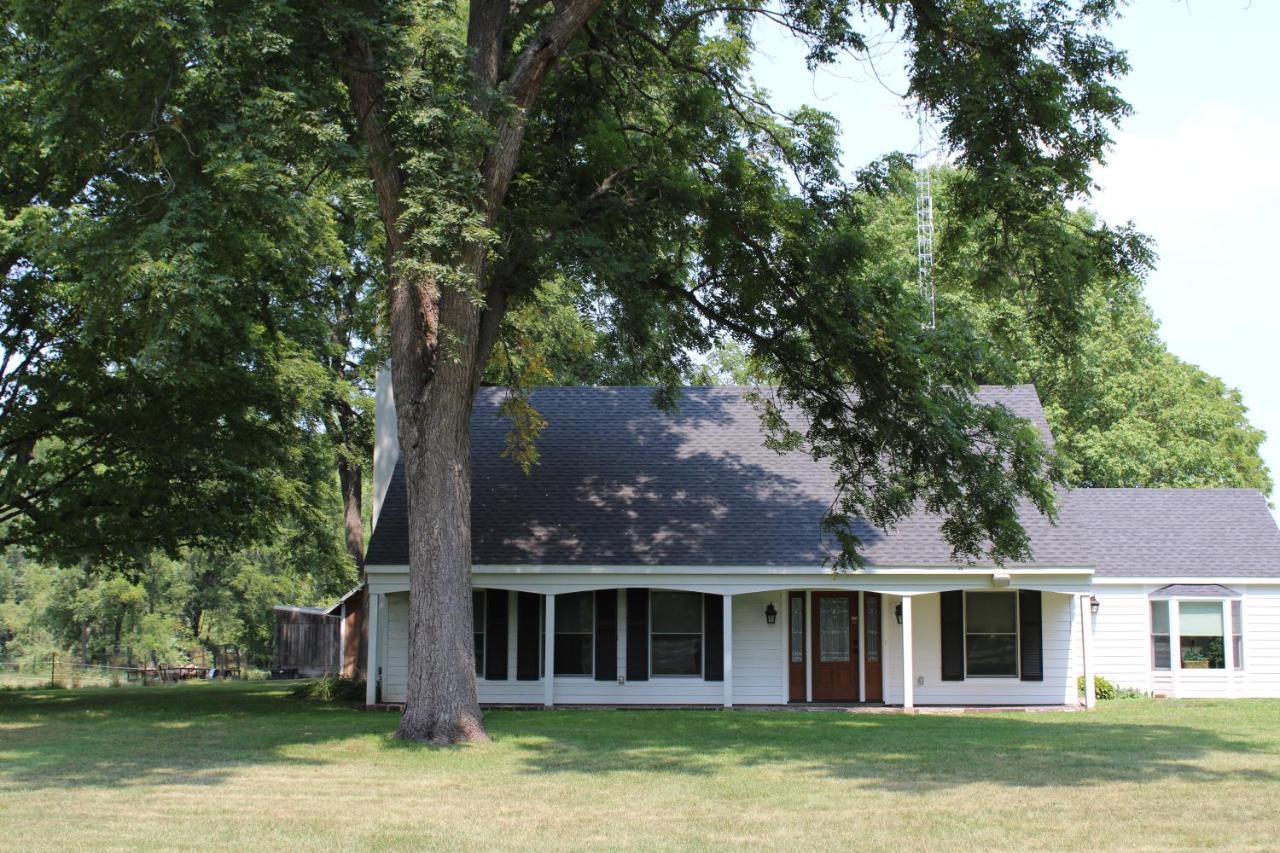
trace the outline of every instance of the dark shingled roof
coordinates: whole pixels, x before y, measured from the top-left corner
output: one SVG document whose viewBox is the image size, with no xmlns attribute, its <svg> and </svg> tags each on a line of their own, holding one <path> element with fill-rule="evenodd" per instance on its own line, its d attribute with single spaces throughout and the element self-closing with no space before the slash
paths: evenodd
<svg viewBox="0 0 1280 853">
<path fill-rule="evenodd" d="M 501 455 L 509 424 L 497 415 L 502 389 L 482 389 L 473 416 L 473 560 L 474 564 L 621 565 L 822 565 L 835 545 L 818 526 L 834 496 L 834 478 L 828 466 L 800 453 L 779 454 L 765 447 L 758 414 L 739 388 L 686 388 L 677 414 L 667 414 L 653 407 L 650 387 L 558 387 L 533 390 L 532 402 L 549 424 L 538 441 L 540 462 L 528 477 Z M 859 524 L 866 559 L 873 565 L 937 565 L 950 563 L 950 548 L 939 533 L 937 518 L 920 512 L 888 533 Z M 396 466 L 367 555 L 367 563 L 400 565 L 408 563 L 406 501 L 402 466 Z M 1038 566 L 1086 565 L 1083 547 L 1065 526 L 1054 527 L 1031 508 L 1022 513 Z M 979 398 L 1034 421 L 1048 438 L 1049 430 L 1034 386 L 981 388 Z"/>
<path fill-rule="evenodd" d="M 1245 489 L 1123 489 L 1081 489 L 1071 492 L 1061 515 L 1061 525 L 1077 528 L 1087 546 L 1098 577 L 1273 577 L 1280 576 L 1280 533 L 1260 491 Z"/>
</svg>

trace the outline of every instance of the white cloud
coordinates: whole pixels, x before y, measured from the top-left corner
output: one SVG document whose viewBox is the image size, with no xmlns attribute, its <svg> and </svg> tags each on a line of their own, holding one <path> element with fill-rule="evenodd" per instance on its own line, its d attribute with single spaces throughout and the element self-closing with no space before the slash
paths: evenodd
<svg viewBox="0 0 1280 853">
<path fill-rule="evenodd" d="M 1280 192 L 1280 172 L 1267 159 L 1280 135 L 1280 120 L 1221 105 L 1205 105 L 1193 111 L 1168 134 L 1121 133 L 1105 167 L 1096 175 L 1101 188 L 1092 202 L 1108 221 L 1119 223 L 1131 218 L 1152 235 L 1174 237 L 1206 227 L 1251 220 L 1269 209 L 1275 210 Z"/>
</svg>

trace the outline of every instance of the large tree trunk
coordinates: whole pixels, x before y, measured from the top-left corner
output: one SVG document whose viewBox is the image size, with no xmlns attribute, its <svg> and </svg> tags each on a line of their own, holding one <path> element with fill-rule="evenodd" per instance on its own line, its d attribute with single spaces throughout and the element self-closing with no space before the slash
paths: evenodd
<svg viewBox="0 0 1280 853">
<path fill-rule="evenodd" d="M 357 30 L 347 33 L 344 75 L 360 132 L 368 149 L 370 173 L 385 231 L 393 384 L 408 500 L 410 579 L 410 646 L 406 706 L 397 734 L 401 738 L 441 743 L 486 740 L 476 692 L 471 594 L 470 425 L 472 401 L 506 309 L 506 292 L 485 279 L 486 246 L 476 242 L 464 248 L 461 264 L 484 295 L 483 309 L 468 294 L 405 274 L 406 239 L 400 221 L 406 176 L 399 163 L 395 142 L 384 117 L 384 84 L 367 34 Z M 506 26 L 511 7 L 507 0 L 473 0 L 469 8 L 468 41 L 476 84 L 474 106 L 484 114 L 494 93 L 508 98 L 513 109 L 493 115 L 495 139 L 479 165 L 483 191 L 478 210 L 489 228 L 497 222 L 522 144 L 527 116 L 553 63 L 603 0 L 564 0 L 551 19 L 513 58 L 510 76 L 500 82 Z"/>
<path fill-rule="evenodd" d="M 340 457 L 338 461 L 338 470 L 343 503 L 343 517 L 346 548 L 362 575 L 364 568 L 364 544 L 362 510 L 362 471 L 359 465 L 347 459 Z"/>
<path fill-rule="evenodd" d="M 408 690 L 405 709 L 396 736 L 439 743 L 486 740 L 475 683 L 471 572 L 471 499 L 470 425 L 473 391 L 469 371 L 456 364 L 440 371 L 421 400 L 397 405 L 401 447 L 404 460 L 409 514 L 410 602 Z"/>
</svg>

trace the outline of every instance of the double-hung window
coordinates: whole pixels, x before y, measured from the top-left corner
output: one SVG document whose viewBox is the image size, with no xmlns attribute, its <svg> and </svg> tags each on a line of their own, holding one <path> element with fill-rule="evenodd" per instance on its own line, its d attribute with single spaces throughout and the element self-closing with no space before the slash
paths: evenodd
<svg viewBox="0 0 1280 853">
<path fill-rule="evenodd" d="M 1150 604 L 1150 615 L 1152 654 L 1152 667 L 1156 670 L 1169 670 L 1171 666 L 1169 615 L 1170 602 L 1166 600 L 1152 600 Z"/>
<path fill-rule="evenodd" d="M 589 591 L 555 596 L 555 621 L 554 675 L 559 676 L 592 676 L 594 671 L 593 642 L 595 615 L 594 593 Z"/>
<path fill-rule="evenodd" d="M 1203 601 L 1182 600 L 1178 604 L 1179 610 L 1180 658 L 1183 669 L 1223 669 L 1225 665 L 1225 639 L 1223 619 L 1223 605 L 1221 600 Z"/>
<path fill-rule="evenodd" d="M 474 642 L 475 674 L 480 677 L 485 671 L 485 654 L 486 648 L 485 631 L 486 609 L 485 590 L 473 590 L 473 630 Z"/>
<path fill-rule="evenodd" d="M 1233 665 L 1235 670 L 1243 670 L 1244 664 L 1242 620 L 1242 600 L 1232 600 L 1231 606 Z"/>
<path fill-rule="evenodd" d="M 1005 676 L 1016 677 L 1018 673 L 1017 594 L 1013 592 L 965 592 L 965 648 L 967 676 Z"/>
<path fill-rule="evenodd" d="M 653 590 L 650 594 L 650 622 L 651 676 L 701 676 L 703 672 L 703 633 L 704 629 L 703 596 L 699 593 Z"/>
</svg>

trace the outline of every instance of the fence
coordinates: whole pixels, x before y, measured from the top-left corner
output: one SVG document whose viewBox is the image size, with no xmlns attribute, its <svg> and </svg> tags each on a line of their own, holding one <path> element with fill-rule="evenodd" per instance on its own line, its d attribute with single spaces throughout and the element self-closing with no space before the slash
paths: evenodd
<svg viewBox="0 0 1280 853">
<path fill-rule="evenodd" d="M 93 664 L 77 661 L 71 654 L 60 653 L 42 657 L 32 657 L 17 659 L 0 659 L 0 689 L 144 686 L 212 678 L 239 678 L 247 675 L 238 667 L 209 667 L 195 664 L 173 665 L 142 664 L 130 665 Z"/>
</svg>

